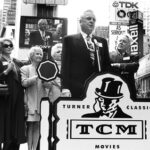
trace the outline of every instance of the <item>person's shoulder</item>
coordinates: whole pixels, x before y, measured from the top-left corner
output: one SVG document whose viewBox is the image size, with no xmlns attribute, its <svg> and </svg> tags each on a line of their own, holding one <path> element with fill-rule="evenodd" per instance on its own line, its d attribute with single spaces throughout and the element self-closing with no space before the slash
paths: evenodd
<svg viewBox="0 0 150 150">
<path fill-rule="evenodd" d="M 68 35 L 64 36 L 64 39 L 68 39 L 77 38 L 81 36 L 81 34 L 70 34 L 72 35 Z"/>
<path fill-rule="evenodd" d="M 132 118 L 132 117 L 124 112 L 123 111 L 118 105 L 117 110 L 118 113 L 116 115 L 116 119 L 117 117 L 122 118 Z"/>
<path fill-rule="evenodd" d="M 47 36 L 48 35 L 51 35 L 52 37 L 52 33 L 50 31 L 46 31 Z"/>
<path fill-rule="evenodd" d="M 100 116 L 100 112 L 96 112 L 94 113 L 90 113 L 82 115 L 82 118 L 96 118 Z"/>
<path fill-rule="evenodd" d="M 35 31 L 31 31 L 30 36 L 33 35 L 38 34 L 40 32 L 37 30 Z"/>
<path fill-rule="evenodd" d="M 99 36 L 95 36 L 94 34 L 93 38 L 94 38 L 98 41 L 102 41 L 106 42 L 107 40 L 104 38 Z"/>
<path fill-rule="evenodd" d="M 110 54 L 112 56 L 117 56 L 118 55 L 117 51 L 110 51 L 109 55 Z"/>
<path fill-rule="evenodd" d="M 21 70 L 24 71 L 28 71 L 31 66 L 31 64 L 27 64 L 29 65 L 25 65 L 21 67 Z"/>
</svg>

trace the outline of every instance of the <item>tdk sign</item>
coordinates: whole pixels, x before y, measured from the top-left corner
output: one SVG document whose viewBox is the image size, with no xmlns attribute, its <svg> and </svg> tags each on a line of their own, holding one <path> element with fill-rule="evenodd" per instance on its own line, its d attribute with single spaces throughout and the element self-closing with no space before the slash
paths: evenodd
<svg viewBox="0 0 150 150">
<path fill-rule="evenodd" d="M 128 8 L 138 9 L 138 5 L 137 7 L 138 3 L 139 2 L 132 2 L 118 1 L 120 2 L 115 1 L 112 5 L 114 7 L 127 8 Z"/>
</svg>

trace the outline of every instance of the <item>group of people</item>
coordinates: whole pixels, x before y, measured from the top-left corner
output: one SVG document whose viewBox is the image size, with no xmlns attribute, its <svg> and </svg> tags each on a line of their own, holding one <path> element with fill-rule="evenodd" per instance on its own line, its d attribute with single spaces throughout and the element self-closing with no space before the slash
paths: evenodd
<svg viewBox="0 0 150 150">
<path fill-rule="evenodd" d="M 81 16 L 79 20 L 81 31 L 79 34 L 71 35 L 64 37 L 63 41 L 62 60 L 62 90 L 68 90 L 68 95 L 67 96 L 71 94 L 73 98 L 84 98 L 86 93 L 85 89 L 87 81 L 94 75 L 92 74 L 109 72 L 121 77 L 127 84 L 129 88 L 130 94 L 131 99 L 136 100 L 136 89 L 135 84 L 134 73 L 137 72 L 139 65 L 138 60 L 138 56 L 131 55 L 130 52 L 131 45 L 133 41 L 129 34 L 122 35 L 118 38 L 117 49 L 115 50 L 110 50 L 113 52 L 109 52 L 107 44 L 107 41 L 103 38 L 93 35 L 94 28 L 95 26 L 96 18 L 92 10 L 86 10 Z M 107 114 L 110 118 L 130 118 L 132 117 L 124 113 L 118 105 L 119 99 L 123 97 L 123 94 L 118 90 L 121 90 L 121 83 L 118 81 L 112 81 L 115 79 L 111 79 L 107 78 L 109 84 L 114 86 L 108 86 L 108 83 L 106 87 L 105 81 L 100 90 L 98 87 L 95 92 L 96 94 L 96 101 L 100 107 L 100 111 L 96 112 L 92 114 L 86 114 L 81 117 L 99 117 L 103 114 Z M 105 86 L 105 90 L 103 89 Z"/>
<path fill-rule="evenodd" d="M 25 117 L 24 112 L 25 114 L 24 107 L 24 90 L 21 84 L 20 67 L 21 67 L 27 63 L 18 60 L 11 57 L 11 55 L 13 48 L 14 48 L 13 43 L 10 39 L 5 39 L 1 41 L 0 42 L 0 82 L 2 85 L 5 84 L 8 86 L 8 94 L 2 94 L 0 93 L 0 140 L 0 149 L 7 150 L 18 150 L 19 148 L 20 143 L 22 143 L 26 142 L 25 128 L 25 124 L 24 117 Z"/>
<path fill-rule="evenodd" d="M 0 41 L 0 85 L 4 87 L 4 85 L 8 85 L 8 95 L 0 93 L 0 140 L 1 146 L 0 144 L 0 149 L 7 150 L 18 150 L 21 143 L 28 142 L 28 150 L 36 150 L 38 144 L 40 133 L 40 103 L 43 97 L 49 97 L 52 103 L 61 95 L 61 91 L 60 82 L 59 78 L 51 82 L 45 82 L 41 80 L 38 76 L 36 71 L 37 67 L 43 58 L 43 49 L 39 46 L 34 46 L 30 48 L 29 53 L 29 59 L 26 61 L 22 61 L 11 57 L 12 51 L 14 48 L 13 42 L 9 39 L 5 38 Z M 59 43 L 54 46 L 51 51 L 53 57 L 60 66 L 62 45 L 63 44 Z"/>
<path fill-rule="evenodd" d="M 127 81 L 128 85 L 131 88 L 133 99 L 136 93 L 134 83 L 134 74 L 137 70 L 139 65 L 137 61 L 132 60 L 133 57 L 128 52 L 132 42 L 130 36 L 126 35 L 120 37 L 116 53 L 109 54 L 108 46 L 106 39 L 93 35 L 96 19 L 95 15 L 92 10 L 85 10 L 81 16 L 79 21 L 81 32 L 77 34 L 65 36 L 63 39 L 63 43 L 58 43 L 51 48 L 51 55 L 58 65 L 60 70 L 60 76 L 53 81 L 49 82 L 42 81 L 38 76 L 36 70 L 37 66 L 43 59 L 43 50 L 38 46 L 31 46 L 29 53 L 29 60 L 25 62 L 11 57 L 11 53 L 13 49 L 13 44 L 11 40 L 5 39 L 0 42 L 0 83 L 4 82 L 8 85 L 9 93 L 8 95 L 0 95 L 0 142 L 4 150 L 19 150 L 19 144 L 26 142 L 26 137 L 27 135 L 28 146 L 28 150 L 36 150 L 40 134 L 39 130 L 40 112 L 40 102 L 43 97 L 48 96 L 53 103 L 59 96 L 78 98 L 83 98 L 85 95 L 85 86 L 88 79 L 94 74 L 104 72 L 112 72 L 120 76 Z M 38 33 L 34 33 L 32 40 L 29 44 L 34 45 L 40 45 L 45 44 L 39 42 L 37 38 Z M 46 34 L 51 44 L 51 36 L 46 33 L 42 33 L 42 25 L 40 34 Z M 111 105 L 112 97 L 105 99 L 105 101 L 111 101 L 107 104 Z M 38 42 L 35 44 L 32 42 Z M 98 90 L 97 93 L 100 95 Z M 27 127 L 27 133 L 26 130 L 26 125 Z M 39 24 L 42 24 L 40 21 Z"/>
</svg>

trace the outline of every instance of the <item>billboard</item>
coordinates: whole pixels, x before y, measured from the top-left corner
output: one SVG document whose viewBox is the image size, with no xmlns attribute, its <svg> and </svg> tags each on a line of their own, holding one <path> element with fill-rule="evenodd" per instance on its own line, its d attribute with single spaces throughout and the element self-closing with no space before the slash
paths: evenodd
<svg viewBox="0 0 150 150">
<path fill-rule="evenodd" d="M 50 45 L 52 45 L 56 43 L 61 42 L 62 38 L 67 34 L 67 19 L 65 18 L 58 18 L 50 17 L 52 18 L 37 17 L 21 16 L 20 29 L 20 37 L 19 46 L 22 47 L 31 47 L 33 45 L 44 45 L 43 41 L 42 43 L 42 38 L 37 36 L 38 34 L 40 37 L 40 33 L 36 33 L 36 39 L 34 36 L 34 43 L 29 41 L 31 41 L 31 35 L 34 33 L 39 31 L 38 26 L 38 21 L 42 19 L 46 19 L 48 23 L 47 27 L 46 28 L 46 32 L 49 33 L 46 38 L 51 40 Z M 54 33 L 56 33 L 59 26 L 61 26 L 59 33 L 58 37 L 57 38 L 57 34 Z M 34 44 L 31 44 L 32 43 Z"/>
<path fill-rule="evenodd" d="M 126 83 L 119 77 L 113 74 L 107 73 L 104 74 L 100 74 L 90 79 L 87 84 L 85 89 L 86 97 L 80 99 L 66 98 L 61 98 L 55 102 L 54 117 L 54 141 L 53 146 L 54 150 L 59 150 L 63 149 L 68 150 L 72 149 L 73 150 L 79 149 L 86 150 L 92 150 L 101 149 L 105 150 L 110 149 L 115 149 L 126 150 L 124 149 L 133 150 L 140 150 L 143 146 L 145 150 L 149 150 L 150 143 L 149 141 L 150 137 L 148 133 L 150 132 L 150 123 L 149 119 L 150 107 L 150 103 L 144 102 L 137 102 L 133 101 L 130 97 L 130 91 Z"/>
<path fill-rule="evenodd" d="M 123 0 L 115 1 L 116 0 L 112 1 L 112 0 L 110 2 L 110 21 L 124 22 L 128 22 L 129 20 L 130 12 L 138 9 L 138 2 L 132 1 L 127 1 L 125 0 L 121 1 Z"/>
<path fill-rule="evenodd" d="M 115 51 L 116 49 L 118 37 L 123 34 L 126 34 L 128 31 L 128 26 L 127 25 L 129 24 L 125 23 L 115 22 L 110 22 L 109 27 L 109 51 L 112 52 L 110 51 Z"/>
</svg>

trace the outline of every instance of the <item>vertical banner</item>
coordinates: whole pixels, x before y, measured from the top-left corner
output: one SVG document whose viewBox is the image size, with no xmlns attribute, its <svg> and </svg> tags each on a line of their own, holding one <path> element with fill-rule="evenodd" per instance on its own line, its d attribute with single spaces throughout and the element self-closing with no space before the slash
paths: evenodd
<svg viewBox="0 0 150 150">
<path fill-rule="evenodd" d="M 133 40 L 133 42 L 131 48 L 131 54 L 136 55 L 138 54 L 141 58 L 143 55 L 143 33 L 144 35 L 143 28 L 143 14 L 141 12 L 137 11 L 134 11 L 130 13 L 129 29 L 129 32 Z"/>
</svg>

